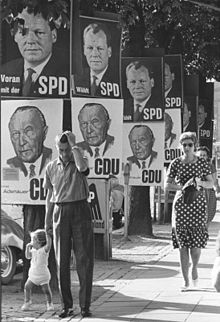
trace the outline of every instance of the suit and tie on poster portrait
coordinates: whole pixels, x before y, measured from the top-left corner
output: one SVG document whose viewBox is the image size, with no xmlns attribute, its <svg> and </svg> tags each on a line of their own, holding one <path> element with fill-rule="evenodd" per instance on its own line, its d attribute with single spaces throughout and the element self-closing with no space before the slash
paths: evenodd
<svg viewBox="0 0 220 322">
<path fill-rule="evenodd" d="M 183 103 L 183 81 L 182 60 L 182 56 L 180 55 L 165 55 L 164 58 L 164 86 L 165 104 L 165 108 L 181 108 Z"/>
<path fill-rule="evenodd" d="M 56 2 L 42 1 L 40 7 L 38 1 L 22 3 L 18 1 L 18 3 L 14 2 L 14 15 L 9 18 L 2 21 L 2 54 L 1 77 L 1 95 L 5 97 L 17 97 L 32 98 L 36 97 L 53 98 L 69 98 L 70 94 L 69 84 L 70 74 L 69 70 L 70 34 L 69 28 L 70 12 L 68 1 L 64 1 L 57 6 Z"/>
<path fill-rule="evenodd" d="M 181 110 L 180 108 L 176 108 L 174 109 L 165 109 L 164 117 L 165 125 L 165 130 L 164 151 L 164 160 L 165 164 L 170 163 L 172 160 L 181 155 L 181 151 L 179 147 L 179 139 L 181 132 Z"/>
<path fill-rule="evenodd" d="M 164 155 L 164 133 L 165 131 L 164 122 L 145 122 L 139 123 L 127 123 L 123 125 L 123 166 L 129 163 L 130 169 L 129 185 L 137 185 L 158 186 L 162 185 L 163 179 Z"/>
<path fill-rule="evenodd" d="M 77 70 L 72 70 L 71 76 L 72 78 L 72 90 L 73 96 L 84 96 L 110 98 L 121 98 L 120 77 L 120 68 L 121 28 L 118 21 L 109 20 L 82 16 L 80 18 L 80 40 L 76 36 L 72 42 L 75 50 L 72 50 L 72 68 L 74 69 L 74 62 L 78 56 L 81 61 L 77 63 L 81 65 L 81 70 L 77 65 Z M 75 42 L 79 42 L 77 47 Z"/>
<path fill-rule="evenodd" d="M 124 114 L 123 118 L 124 122 L 155 121 L 163 121 L 164 105 L 163 78 L 163 62 L 161 57 L 147 57 L 143 58 L 133 57 L 122 58 L 122 91 L 124 102 Z"/>
<path fill-rule="evenodd" d="M 212 151 L 213 131 L 213 123 L 212 119 L 213 115 L 213 110 L 214 108 L 212 99 L 204 98 L 200 98 L 198 104 L 197 123 L 198 129 L 199 145 L 202 146 L 206 146 L 208 147 L 210 151 Z"/>
<path fill-rule="evenodd" d="M 198 103 L 197 100 L 197 96 L 186 96 L 184 95 L 183 105 L 182 112 L 182 132 L 186 132 L 189 131 L 198 133 L 197 132 L 197 107 Z"/>
<path fill-rule="evenodd" d="M 76 144 L 79 146 L 83 156 L 87 158 L 90 171 L 89 177 L 98 178 L 105 178 L 111 175 L 120 176 L 122 166 L 121 162 L 122 156 L 122 147 L 123 101 L 114 99 L 80 98 L 72 98 L 72 130 L 76 137 Z"/>
<path fill-rule="evenodd" d="M 54 139 L 58 132 L 62 132 L 63 100 L 57 99 L 49 100 L 13 100 L 2 101 L 1 112 L 1 135 L 2 139 L 1 150 L 1 181 L 2 203 L 9 204 L 44 204 L 46 195 L 42 185 L 46 166 L 51 160 L 57 158 L 57 152 Z"/>
</svg>

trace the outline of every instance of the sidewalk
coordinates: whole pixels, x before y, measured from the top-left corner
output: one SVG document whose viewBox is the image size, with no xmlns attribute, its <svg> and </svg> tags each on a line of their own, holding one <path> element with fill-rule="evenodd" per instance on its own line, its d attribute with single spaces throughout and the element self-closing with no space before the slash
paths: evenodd
<svg viewBox="0 0 220 322">
<path fill-rule="evenodd" d="M 220 293 L 216 293 L 211 286 L 211 271 L 215 256 L 215 241 L 220 225 L 220 206 L 219 210 L 210 226 L 209 231 L 210 236 L 207 248 L 202 251 L 199 267 L 200 284 L 198 289 L 192 289 L 187 292 L 180 292 L 182 281 L 179 264 L 178 250 L 173 250 L 170 239 L 170 225 L 153 225 L 153 231 L 156 238 L 146 238 L 139 236 L 131 236 L 129 240 L 124 240 L 122 229 L 113 233 L 113 259 L 109 261 L 95 261 L 93 294 L 91 310 L 93 314 L 92 318 L 84 318 L 83 321 L 98 322 L 130 322 L 151 322 L 162 321 L 169 322 L 173 321 L 202 322 L 219 322 L 220 314 Z M 13 283 L 2 287 L 2 321 L 54 322 L 59 321 L 78 321 L 82 320 L 79 314 L 73 318 L 59 319 L 57 313 L 60 309 L 60 302 L 58 294 L 54 294 L 55 312 L 45 312 L 44 298 L 41 292 L 33 294 L 33 311 L 23 312 L 19 309 L 23 302 L 23 294 L 20 289 L 21 273 L 15 276 Z M 76 272 L 72 270 L 72 287 L 76 309 L 76 313 L 79 313 L 78 303 L 78 281 Z"/>
</svg>

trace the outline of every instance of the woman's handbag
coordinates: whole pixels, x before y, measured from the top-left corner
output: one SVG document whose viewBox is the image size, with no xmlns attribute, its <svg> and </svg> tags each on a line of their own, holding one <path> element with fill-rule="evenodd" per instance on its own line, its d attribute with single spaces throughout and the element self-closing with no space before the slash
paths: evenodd
<svg viewBox="0 0 220 322">
<path fill-rule="evenodd" d="M 191 178 L 191 179 L 187 181 L 185 185 L 183 186 L 182 191 L 183 202 L 189 205 L 190 204 L 197 199 L 199 195 L 203 193 L 202 190 L 199 190 L 196 183 L 195 178 Z"/>
</svg>

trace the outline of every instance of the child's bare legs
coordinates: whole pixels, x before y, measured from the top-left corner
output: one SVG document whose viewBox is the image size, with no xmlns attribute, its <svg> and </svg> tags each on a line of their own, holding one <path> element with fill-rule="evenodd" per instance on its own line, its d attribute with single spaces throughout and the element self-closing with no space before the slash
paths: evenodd
<svg viewBox="0 0 220 322">
<path fill-rule="evenodd" d="M 50 303 L 52 302 L 52 294 L 49 284 L 44 284 L 42 285 L 41 286 L 42 290 L 46 297 L 47 302 Z"/>
<path fill-rule="evenodd" d="M 24 311 L 28 310 L 30 309 L 31 301 L 31 293 L 32 289 L 35 284 L 28 279 L 25 284 L 24 289 L 24 303 L 22 307 L 20 308 Z"/>
<path fill-rule="evenodd" d="M 190 251 L 190 253 L 192 261 L 192 280 L 197 280 L 198 278 L 198 273 L 197 269 L 199 261 L 201 254 L 201 249 L 199 248 L 191 248 Z"/>
<path fill-rule="evenodd" d="M 185 282 L 185 285 L 183 286 L 188 287 L 189 285 L 189 279 L 188 275 L 189 269 L 189 252 L 188 248 L 181 248 L 179 249 L 180 253 L 180 262 L 182 274 Z"/>
<path fill-rule="evenodd" d="M 25 284 L 24 289 L 24 302 L 26 303 L 31 301 L 31 293 L 32 289 L 35 284 L 32 281 L 28 279 Z"/>
</svg>

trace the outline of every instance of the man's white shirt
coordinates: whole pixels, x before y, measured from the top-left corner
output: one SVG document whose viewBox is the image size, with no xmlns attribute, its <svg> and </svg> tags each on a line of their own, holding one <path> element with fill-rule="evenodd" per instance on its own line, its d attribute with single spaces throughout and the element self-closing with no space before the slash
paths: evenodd
<svg viewBox="0 0 220 322">
<path fill-rule="evenodd" d="M 37 79 L 41 73 L 43 69 L 48 62 L 51 57 L 52 54 L 50 54 L 46 60 L 44 62 L 33 68 L 26 60 L 24 63 L 24 79 L 26 80 L 28 76 L 28 69 L 30 68 L 35 71 L 34 72 L 32 75 L 32 81 L 35 82 L 36 82 Z"/>
</svg>

